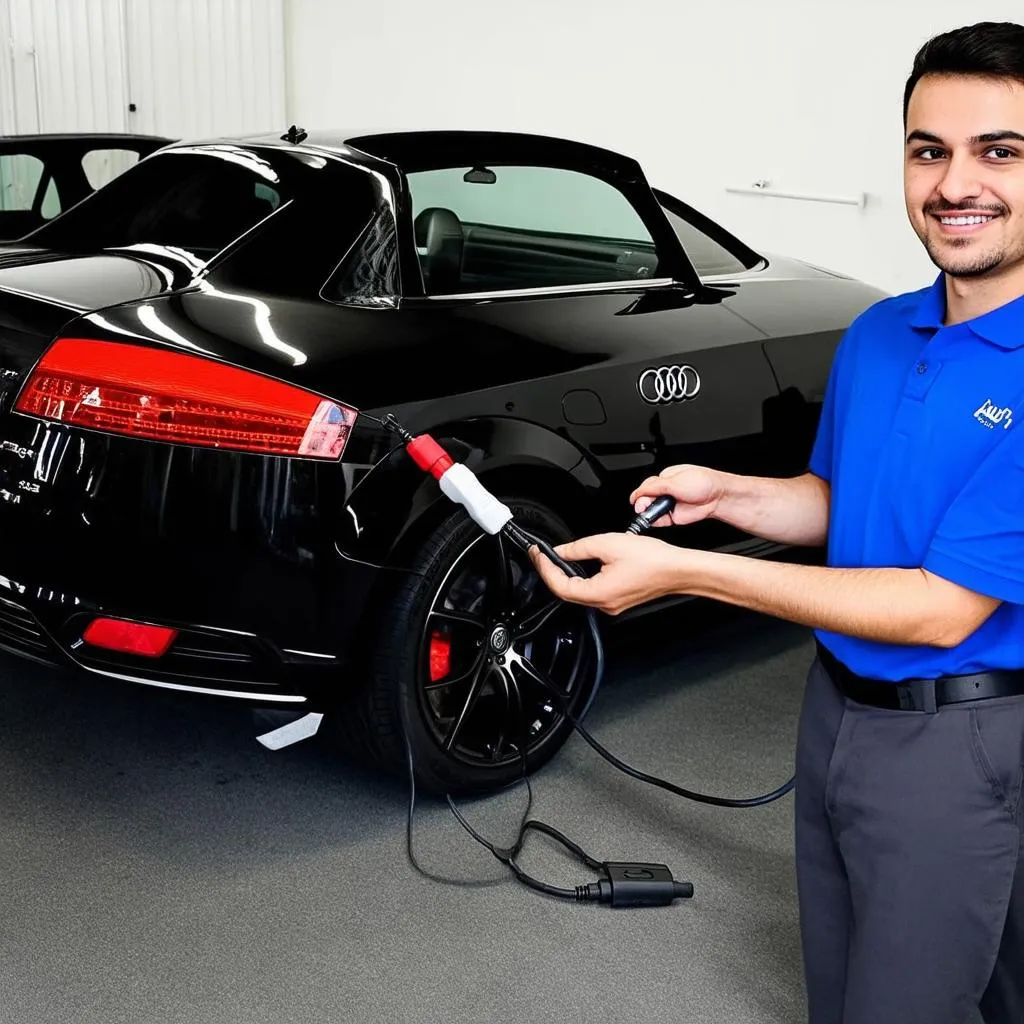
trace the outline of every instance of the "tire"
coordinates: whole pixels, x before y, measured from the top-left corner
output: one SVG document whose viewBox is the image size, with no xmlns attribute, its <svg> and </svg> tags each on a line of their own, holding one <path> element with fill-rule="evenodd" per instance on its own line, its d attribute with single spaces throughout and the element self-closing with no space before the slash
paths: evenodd
<svg viewBox="0 0 1024 1024">
<path fill-rule="evenodd" d="M 460 508 L 435 530 L 416 553 L 411 574 L 382 598 L 369 642 L 365 684 L 345 718 L 349 735 L 359 748 L 389 774 L 408 775 L 407 737 L 418 787 L 436 794 L 483 793 L 498 790 L 539 769 L 561 748 L 573 729 L 560 704 L 524 669 L 538 667 L 563 688 L 569 712 L 579 714 L 593 690 L 595 654 L 583 607 L 556 603 L 523 554 L 504 541 L 505 553 L 513 559 L 508 615 L 501 611 L 498 538 L 484 534 Z M 568 541 L 571 532 L 557 515 L 534 500 L 505 498 L 519 525 L 553 543 Z M 524 634 L 549 606 L 555 610 L 529 637 L 518 636 L 506 656 L 499 653 L 491 620 Z M 448 621 L 446 606 L 457 601 L 486 624 L 482 630 L 461 621 Z M 449 749 L 445 743 L 461 720 Z M 475 702 L 467 700 L 477 686 Z M 502 664 L 486 665 L 504 656 Z M 447 663 L 451 670 L 437 677 Z"/>
</svg>

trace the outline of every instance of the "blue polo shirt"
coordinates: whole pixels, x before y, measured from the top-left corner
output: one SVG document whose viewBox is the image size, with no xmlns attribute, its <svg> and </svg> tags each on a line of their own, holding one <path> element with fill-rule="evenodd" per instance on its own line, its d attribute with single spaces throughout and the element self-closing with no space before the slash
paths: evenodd
<svg viewBox="0 0 1024 1024">
<path fill-rule="evenodd" d="M 861 675 L 890 680 L 1024 667 L 1024 297 L 966 323 L 943 327 L 946 310 L 944 278 L 941 274 L 930 289 L 885 299 L 864 312 L 848 329 L 836 352 L 809 469 L 832 486 L 827 560 L 830 567 L 916 567 L 1003 602 L 986 622 L 955 649 L 885 644 L 819 630 L 815 634 L 834 655 Z"/>
</svg>

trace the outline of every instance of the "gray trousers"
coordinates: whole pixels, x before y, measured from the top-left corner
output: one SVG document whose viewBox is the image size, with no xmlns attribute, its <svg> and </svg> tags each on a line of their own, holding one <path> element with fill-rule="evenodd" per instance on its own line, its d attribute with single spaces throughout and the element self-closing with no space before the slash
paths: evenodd
<svg viewBox="0 0 1024 1024">
<path fill-rule="evenodd" d="M 799 729 L 795 789 L 797 876 L 810 1024 L 968 1024 L 979 1007 L 987 1024 L 1024 1024 L 1024 810 L 1020 796 L 1024 774 L 1024 696 L 942 707 L 935 713 L 875 709 L 850 702 L 837 691 L 817 659 L 809 673 Z"/>
</svg>

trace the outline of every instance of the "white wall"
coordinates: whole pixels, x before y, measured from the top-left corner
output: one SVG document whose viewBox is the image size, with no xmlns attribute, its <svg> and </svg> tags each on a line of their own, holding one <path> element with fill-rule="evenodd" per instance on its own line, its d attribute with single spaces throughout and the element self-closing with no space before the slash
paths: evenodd
<svg viewBox="0 0 1024 1024">
<path fill-rule="evenodd" d="M 15 128 L 19 131 L 126 131 L 124 40 L 122 0 L 7 0 L 12 29 L 12 45 L 10 52 L 15 88 Z"/>
<path fill-rule="evenodd" d="M 129 130 L 182 137 L 198 137 L 285 129 L 285 56 L 283 0 L 123 0 L 126 8 L 129 99 L 137 109 L 128 115 Z"/>
<path fill-rule="evenodd" d="M 645 0 L 392 0 L 376 5 L 317 0 L 287 0 L 289 119 L 309 128 L 497 128 L 564 135 L 627 152 L 641 160 L 653 184 L 675 193 L 763 250 L 784 252 L 855 275 L 894 292 L 921 287 L 937 274 L 907 223 L 902 194 L 902 90 L 917 48 L 933 33 L 980 20 L 1024 20 L 1023 0 L 722 0 Z M 726 194 L 726 185 L 748 185 L 762 178 L 781 190 L 842 195 L 867 193 L 865 208 Z"/>
</svg>

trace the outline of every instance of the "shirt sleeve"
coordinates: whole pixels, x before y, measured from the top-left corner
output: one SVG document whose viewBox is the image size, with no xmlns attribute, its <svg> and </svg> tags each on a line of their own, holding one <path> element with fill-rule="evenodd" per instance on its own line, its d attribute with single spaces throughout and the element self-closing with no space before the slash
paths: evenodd
<svg viewBox="0 0 1024 1024">
<path fill-rule="evenodd" d="M 1024 604 L 1024 435 L 1020 426 L 1015 428 L 980 465 L 940 522 L 922 568 L 936 575 L 974 591 L 1009 603 Z"/>
<path fill-rule="evenodd" d="M 829 375 L 825 395 L 809 462 L 809 471 L 824 481 L 831 482 L 838 413 L 837 408 L 837 393 L 844 360 L 843 355 L 848 344 L 849 332 L 846 333 L 836 350 Z"/>
</svg>

